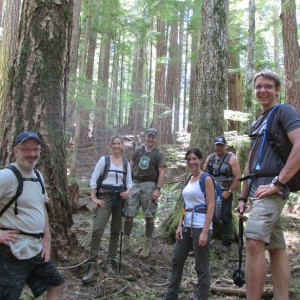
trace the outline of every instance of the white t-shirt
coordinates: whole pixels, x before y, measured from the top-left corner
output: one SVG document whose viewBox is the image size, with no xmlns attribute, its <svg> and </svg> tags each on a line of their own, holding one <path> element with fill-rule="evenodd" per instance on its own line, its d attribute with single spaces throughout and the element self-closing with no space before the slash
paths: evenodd
<svg viewBox="0 0 300 300">
<path fill-rule="evenodd" d="M 105 156 L 102 156 L 97 163 L 93 172 L 92 176 L 90 180 L 90 188 L 92 189 L 96 189 L 97 185 L 97 181 L 100 175 L 104 171 L 105 163 Z M 107 172 L 107 177 L 103 180 L 102 184 L 108 185 L 119 186 L 123 185 L 123 173 L 117 172 Z M 126 188 L 132 188 L 132 184 L 131 169 L 129 163 L 127 162 Z M 115 166 L 110 159 L 110 165 L 109 170 L 114 170 L 123 172 L 123 163 L 121 167 L 119 167 Z"/>
<path fill-rule="evenodd" d="M 199 180 L 196 181 L 192 183 L 191 184 L 190 180 L 183 190 L 182 195 L 184 199 L 185 207 L 187 209 L 193 209 L 197 205 L 206 205 L 206 201 L 204 197 L 204 195 L 200 188 Z M 204 213 L 197 213 L 192 211 L 188 212 L 186 211 L 184 218 L 184 225 L 187 227 L 199 228 L 203 228 L 205 221 L 206 214 Z M 210 225 L 210 229 L 212 229 L 212 222 Z"/>
<path fill-rule="evenodd" d="M 14 212 L 15 202 L 10 206 L 0 218 L 0 228 L 17 229 L 24 232 L 31 233 L 43 233 L 45 229 L 45 216 L 44 205 L 48 200 L 47 194 L 42 194 L 42 187 L 39 182 L 29 181 L 23 181 L 23 191 L 17 200 L 17 205 L 18 213 L 16 216 Z M 2 169 L 0 172 L 0 212 L 5 205 L 9 202 L 16 193 L 18 185 L 18 180 L 12 171 L 8 169 Z M 11 243 L 11 250 L 19 259 L 29 258 L 38 254 L 42 248 L 42 240 L 28 236 L 20 235 L 20 241 L 14 244 Z M 22 172 L 16 163 L 12 164 L 21 172 L 23 178 L 37 178 L 34 171 L 27 173 Z M 40 173 L 42 180 L 44 179 Z M 14 253 L 13 248 L 16 248 Z"/>
</svg>

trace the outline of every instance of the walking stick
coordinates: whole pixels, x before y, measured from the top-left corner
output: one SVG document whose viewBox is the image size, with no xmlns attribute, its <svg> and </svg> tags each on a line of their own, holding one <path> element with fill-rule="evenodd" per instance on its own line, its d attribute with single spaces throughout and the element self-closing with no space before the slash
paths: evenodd
<svg viewBox="0 0 300 300">
<path fill-rule="evenodd" d="M 238 286 L 238 287 L 242 287 L 244 285 L 245 281 L 245 276 L 244 271 L 241 266 L 242 264 L 242 257 L 243 239 L 243 218 L 239 218 L 239 265 L 238 269 L 235 270 L 233 274 L 233 278 L 234 284 Z"/>
<path fill-rule="evenodd" d="M 121 211 L 122 217 L 121 234 L 120 240 L 120 244 L 119 259 L 119 274 L 121 273 L 121 269 L 122 255 L 122 244 L 124 229 L 124 201 L 126 200 L 122 199 L 121 198 L 122 204 L 122 213 Z"/>
</svg>

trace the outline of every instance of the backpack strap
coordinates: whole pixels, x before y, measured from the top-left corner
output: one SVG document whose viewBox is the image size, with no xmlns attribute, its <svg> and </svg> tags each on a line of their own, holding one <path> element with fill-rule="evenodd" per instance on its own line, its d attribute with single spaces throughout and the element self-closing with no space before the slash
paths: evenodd
<svg viewBox="0 0 300 300">
<path fill-rule="evenodd" d="M 205 184 L 205 180 L 208 176 L 212 177 L 212 175 L 208 174 L 210 173 L 204 172 L 199 179 L 200 188 L 206 198 Z M 214 184 L 214 179 L 213 182 Z"/>
<path fill-rule="evenodd" d="M 17 203 L 16 201 L 18 197 L 22 194 L 23 190 L 23 180 L 22 175 L 18 169 L 14 166 L 13 165 L 9 165 L 4 168 L 11 170 L 15 175 L 18 181 L 18 185 L 16 193 L 13 197 L 3 208 L 0 213 L 0 217 L 4 214 L 7 209 L 15 202 Z M 15 204 L 14 212 L 16 216 L 18 213 L 17 208 L 17 204 Z"/>
<path fill-rule="evenodd" d="M 45 194 L 45 188 L 39 172 L 35 169 L 34 170 L 35 175 L 36 173 L 37 178 L 23 178 L 21 172 L 13 165 L 9 165 L 4 168 L 12 171 L 16 177 L 18 181 L 18 185 L 16 193 L 12 198 L 3 208 L 0 213 L 0 217 L 4 214 L 9 207 L 15 202 L 14 212 L 16 216 L 17 214 L 18 216 L 17 201 L 17 200 L 22 193 L 23 191 L 23 187 L 24 181 L 29 181 L 38 182 L 41 184 L 42 190 L 42 194 Z"/>
<path fill-rule="evenodd" d="M 271 135 L 268 132 L 268 126 L 270 122 L 270 118 L 272 123 L 273 120 L 275 115 L 275 113 L 281 106 L 281 104 L 278 104 L 272 108 L 271 109 L 268 113 L 266 120 L 266 125 L 263 131 L 263 139 L 259 149 L 258 159 L 257 162 L 256 169 L 259 170 L 261 169 L 261 161 L 263 153 L 265 142 L 266 142 L 268 138 L 267 139 L 268 134 Z"/>
</svg>

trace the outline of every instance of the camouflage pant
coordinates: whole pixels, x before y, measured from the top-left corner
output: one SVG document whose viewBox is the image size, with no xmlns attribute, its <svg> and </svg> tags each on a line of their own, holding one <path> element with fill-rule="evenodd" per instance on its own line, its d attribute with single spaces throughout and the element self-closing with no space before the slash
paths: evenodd
<svg viewBox="0 0 300 300">
<path fill-rule="evenodd" d="M 125 216 L 131 217 L 135 217 L 136 216 L 138 212 L 141 206 L 144 213 L 144 217 L 147 218 L 154 218 L 157 211 L 157 209 L 158 205 L 156 201 L 154 203 L 151 199 L 151 196 L 156 186 L 156 182 L 152 181 L 148 181 L 146 182 L 134 182 L 133 185 L 132 191 L 128 199 L 127 206 L 125 213 Z"/>
</svg>

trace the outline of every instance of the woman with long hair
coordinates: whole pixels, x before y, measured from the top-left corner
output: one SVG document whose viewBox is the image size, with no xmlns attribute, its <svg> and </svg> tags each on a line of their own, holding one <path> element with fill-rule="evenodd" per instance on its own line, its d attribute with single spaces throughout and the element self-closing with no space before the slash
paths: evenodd
<svg viewBox="0 0 300 300">
<path fill-rule="evenodd" d="M 123 155 L 124 147 L 124 142 L 121 136 L 116 135 L 111 138 L 110 143 L 111 154 L 108 156 L 102 156 L 96 165 L 90 181 L 91 199 L 97 207 L 96 213 L 95 213 L 91 240 L 88 267 L 87 272 L 82 279 L 82 283 L 88 283 L 92 281 L 94 275 L 98 274 L 97 258 L 100 247 L 101 239 L 108 221 L 111 215 L 111 222 L 109 246 L 107 270 L 108 274 L 115 274 L 117 271 L 117 264 L 115 260 L 117 252 L 122 223 L 122 211 L 124 207 L 124 201 L 127 199 L 132 186 L 131 170 L 128 161 L 124 159 Z"/>
<path fill-rule="evenodd" d="M 170 281 L 164 300 L 174 300 L 178 299 L 179 289 L 185 262 L 190 251 L 193 250 L 195 259 L 195 269 L 197 274 L 198 282 L 194 294 L 193 299 L 199 299 L 203 300 L 208 299 L 210 284 L 209 246 L 212 233 L 212 221 L 215 204 L 215 192 L 213 179 L 209 176 L 205 177 L 205 193 L 201 190 L 199 182 L 201 176 L 205 175 L 201 168 L 202 160 L 202 154 L 198 148 L 192 148 L 187 151 L 185 158 L 189 169 L 191 173 L 182 192 L 183 202 L 183 212 L 176 231 L 176 243 L 173 252 Z"/>
</svg>

